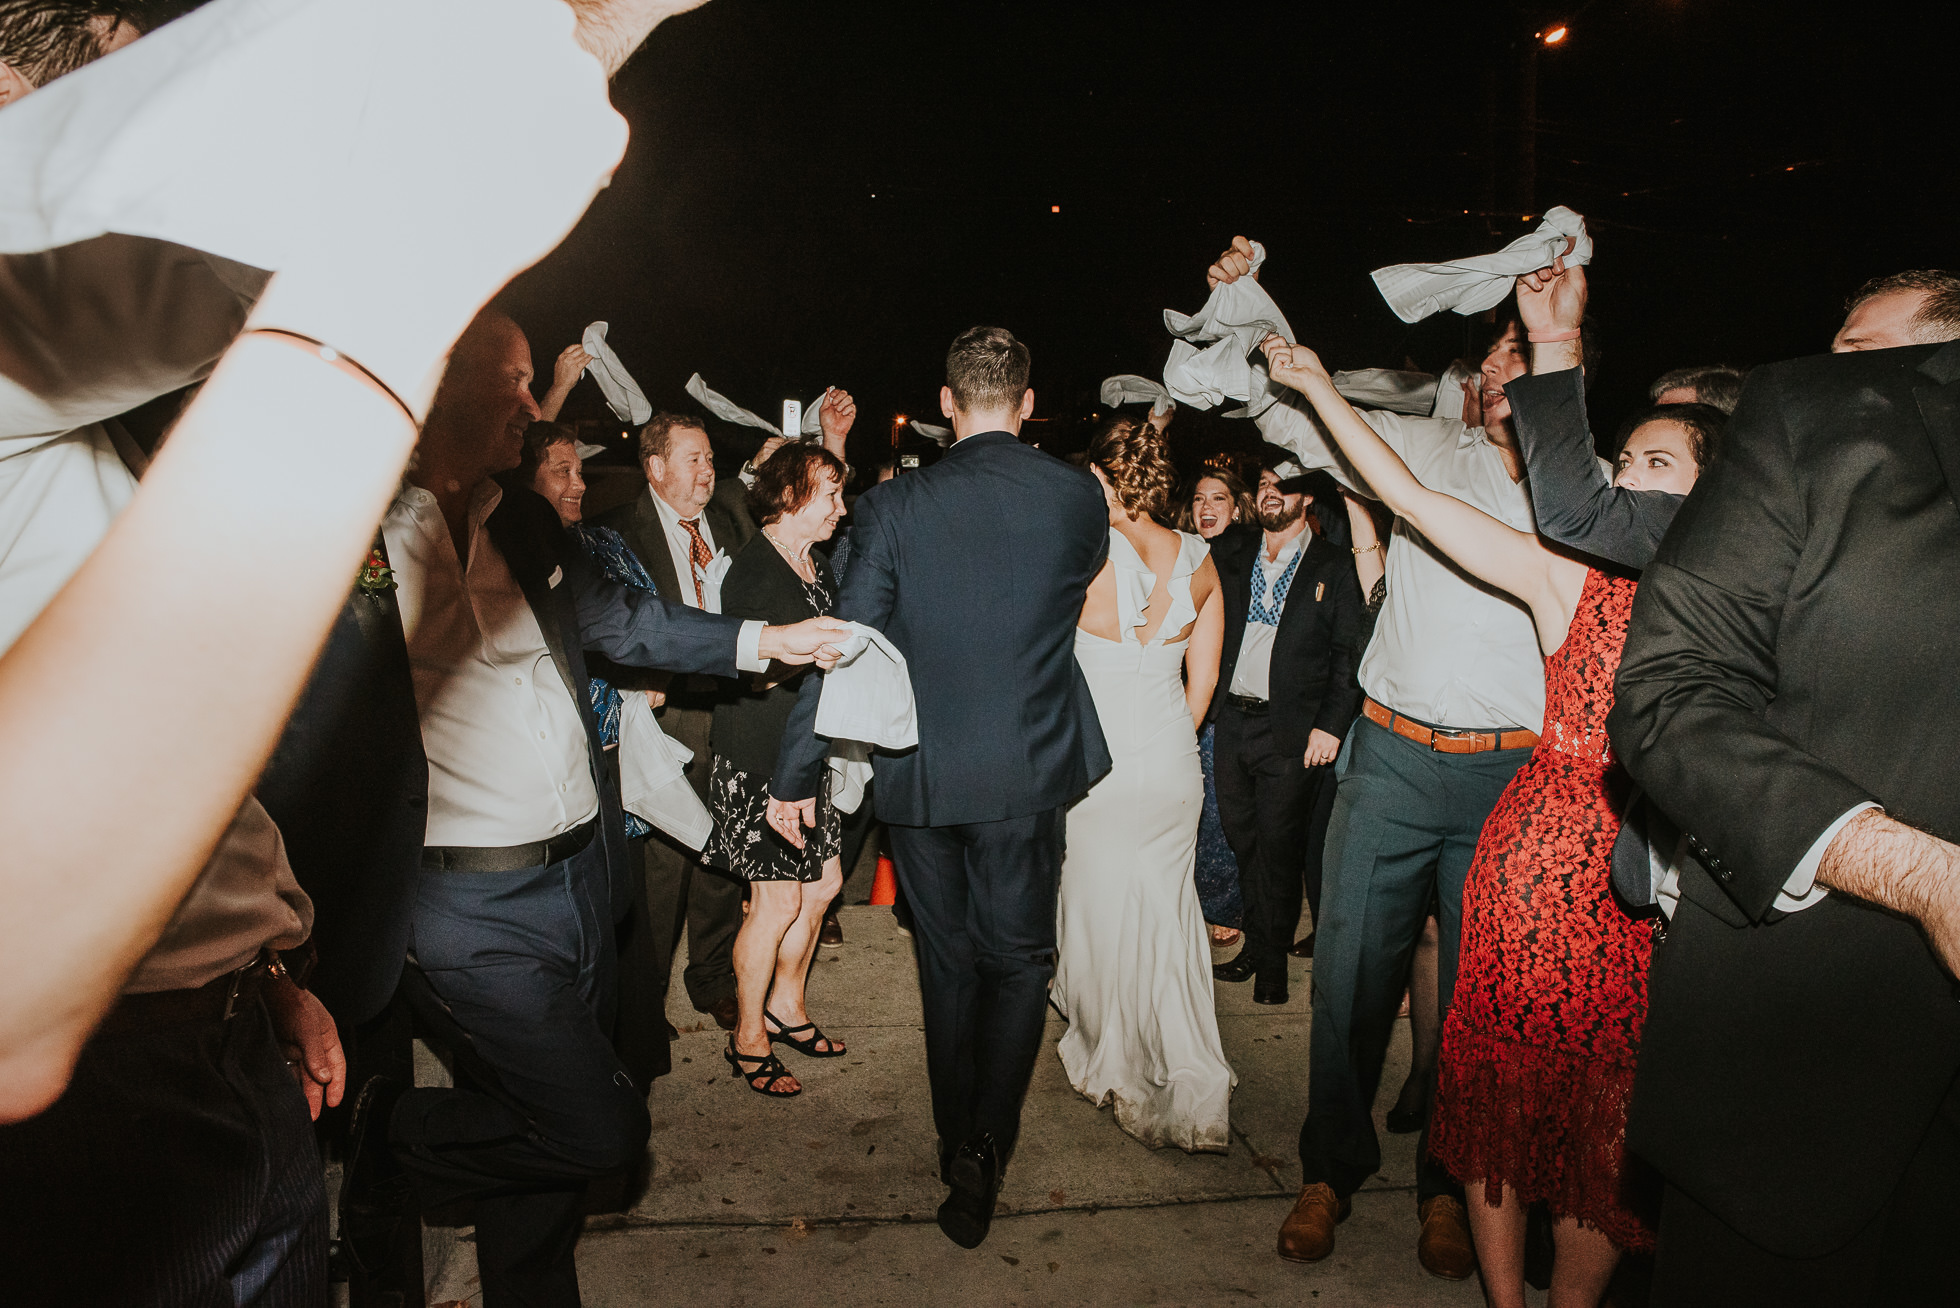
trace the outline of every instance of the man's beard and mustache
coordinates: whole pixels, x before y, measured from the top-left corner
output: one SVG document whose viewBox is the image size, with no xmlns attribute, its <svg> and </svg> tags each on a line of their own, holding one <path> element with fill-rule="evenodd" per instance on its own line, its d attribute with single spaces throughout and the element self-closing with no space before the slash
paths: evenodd
<svg viewBox="0 0 1960 1308">
<path fill-rule="evenodd" d="M 1262 528 L 1268 532 L 1276 533 L 1286 530 L 1304 516 L 1307 501 L 1302 499 L 1295 502 L 1291 510 L 1287 510 L 1284 499 L 1275 507 L 1269 509 L 1262 504 L 1259 508 L 1257 515 Z"/>
</svg>

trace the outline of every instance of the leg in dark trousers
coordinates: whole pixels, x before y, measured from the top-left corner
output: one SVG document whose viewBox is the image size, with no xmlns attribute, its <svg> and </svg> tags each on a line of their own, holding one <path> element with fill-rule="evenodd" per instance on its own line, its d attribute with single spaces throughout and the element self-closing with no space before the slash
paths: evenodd
<svg viewBox="0 0 1960 1308">
<path fill-rule="evenodd" d="M 327 1206 L 322 1169 L 308 1110 L 262 1003 L 253 997 L 229 1020 L 188 1020 L 116 1030 L 114 1015 L 83 1049 L 70 1084 L 54 1105 L 34 1118 L 0 1129 L 0 1302 L 23 1305 L 248 1305 L 252 1308 L 314 1308 L 327 1302 Z"/>
<path fill-rule="evenodd" d="M 945 828 L 891 827 L 896 868 L 915 922 L 935 1123 L 944 1148 L 953 1149 L 979 1131 L 993 1135 L 1003 1160 L 1011 1154 L 1019 1130 L 1021 1107 L 1040 1047 L 1056 947 L 1056 907 L 1065 831 L 1065 809 L 1057 808 L 1026 817 Z"/>
<path fill-rule="evenodd" d="M 615 928 L 618 979 L 616 1008 L 612 1031 L 615 1049 L 643 1094 L 656 1079 L 672 1070 L 665 1005 L 671 975 L 674 944 L 670 925 L 666 933 L 656 933 L 648 911 L 647 878 L 640 876 L 631 908 Z M 646 842 L 658 837 L 644 836 L 630 841 L 629 866 L 637 870 L 645 868 Z"/>
<path fill-rule="evenodd" d="M 1654 1308 L 1882 1308 L 1960 1303 L 1950 1252 L 1952 1233 L 1960 1224 L 1960 1081 L 1955 1081 L 1889 1201 L 1849 1245 L 1814 1258 L 1785 1258 L 1769 1253 L 1728 1226 L 1720 1217 L 1671 1185 L 1663 1201 L 1651 1303 Z"/>
<path fill-rule="evenodd" d="M 421 1308 L 426 1303 L 420 1219 L 405 1193 L 378 1194 L 350 1189 L 351 1169 L 343 1169 L 338 1234 L 349 1272 L 349 1308 Z M 359 1025 L 337 1024 L 348 1068 L 346 1093 L 340 1108 L 324 1111 L 320 1121 L 321 1135 L 336 1149 L 344 1165 L 349 1161 L 352 1110 L 364 1086 L 377 1076 L 400 1088 L 412 1087 L 415 1080 L 411 1010 L 399 990 L 380 1014 Z M 367 1267 L 348 1251 L 358 1240 L 364 1257 L 376 1254 L 376 1266 Z M 389 1233 L 377 1248 L 367 1234 L 376 1227 Z"/>
<path fill-rule="evenodd" d="M 1269 714 L 1247 714 L 1228 704 L 1219 714 L 1215 739 L 1215 781 L 1221 824 L 1239 864 L 1244 911 L 1245 944 L 1241 955 L 1255 970 L 1259 981 L 1285 985 L 1288 953 L 1299 918 L 1310 823 L 1317 791 L 1329 768 L 1305 768 L 1301 756 L 1281 750 L 1273 736 Z"/>
<path fill-rule="evenodd" d="M 1317 929 L 1321 914 L 1326 843 L 1337 786 L 1332 775 L 1332 768 L 1315 769 L 1324 775 L 1316 788 L 1307 832 L 1304 877 L 1304 894 L 1311 918 L 1310 932 Z"/>
<path fill-rule="evenodd" d="M 1345 1198 L 1380 1167 L 1380 1149 L 1372 1112 L 1393 1023 L 1407 979 L 1411 955 L 1434 896 L 1440 903 L 1439 989 L 1443 1014 L 1453 985 L 1464 876 L 1485 818 L 1529 750 L 1446 756 L 1410 742 L 1364 719 L 1353 726 L 1337 769 L 1341 775 L 1329 832 L 1323 896 L 1324 919 L 1317 929 L 1307 1111 L 1299 1142 L 1305 1183 L 1326 1182 Z M 1418 1199 L 1461 1192 L 1452 1179 L 1427 1157 L 1426 1134 L 1418 1153 Z"/>
<path fill-rule="evenodd" d="M 422 1194 L 424 1208 L 466 1200 L 475 1210 L 485 1308 L 579 1303 L 573 1248 L 587 1182 L 639 1162 L 651 1128 L 644 1098 L 615 1052 L 610 1037 L 614 975 L 613 943 L 603 854 L 597 841 L 579 854 L 549 866 L 506 873 L 425 871 L 419 883 L 412 946 L 415 962 L 403 979 L 419 1024 L 453 1050 L 457 1084 L 454 1089 L 418 1088 L 404 1094 L 391 1119 L 390 1137 Z"/>
</svg>

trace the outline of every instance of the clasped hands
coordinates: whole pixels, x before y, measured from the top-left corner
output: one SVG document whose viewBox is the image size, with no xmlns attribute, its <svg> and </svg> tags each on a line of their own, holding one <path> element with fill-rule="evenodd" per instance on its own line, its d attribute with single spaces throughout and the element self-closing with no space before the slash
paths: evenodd
<svg viewBox="0 0 1960 1308">
<path fill-rule="evenodd" d="M 814 663 L 826 672 L 834 667 L 842 656 L 839 648 L 851 635 L 851 625 L 835 618 L 819 616 L 790 625 L 764 626 L 757 651 L 763 659 L 794 665 Z"/>
</svg>

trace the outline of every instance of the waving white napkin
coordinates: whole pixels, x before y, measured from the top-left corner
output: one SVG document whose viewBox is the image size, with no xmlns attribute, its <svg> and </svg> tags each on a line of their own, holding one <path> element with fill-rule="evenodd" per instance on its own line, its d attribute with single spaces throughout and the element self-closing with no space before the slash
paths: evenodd
<svg viewBox="0 0 1960 1308">
<path fill-rule="evenodd" d="M 719 393 L 708 387 L 698 372 L 691 376 L 684 388 L 686 392 L 716 416 L 726 421 L 759 429 L 776 436 L 784 435 L 779 426 L 735 404 Z M 821 437 L 820 407 L 822 394 L 805 406 L 802 425 L 799 436 L 803 438 Z"/>
<path fill-rule="evenodd" d="M 1437 396 L 1438 380 L 1436 376 L 1425 372 L 1372 368 L 1335 372 L 1331 379 L 1336 390 L 1354 406 L 1429 417 Z"/>
<path fill-rule="evenodd" d="M 1159 382 L 1135 374 L 1124 374 L 1106 378 L 1100 386 L 1100 399 L 1104 405 L 1112 408 L 1127 404 L 1150 402 L 1152 414 L 1174 410 L 1176 405 L 1168 390 Z"/>
<path fill-rule="evenodd" d="M 626 691 L 622 695 L 618 756 L 623 806 L 690 848 L 703 849 L 712 828 L 712 818 L 685 776 L 685 765 L 694 758 L 691 751 L 662 732 L 644 692 Z"/>
<path fill-rule="evenodd" d="M 866 791 L 874 778 L 874 769 L 870 759 L 870 748 L 862 742 L 846 740 L 833 743 L 827 758 L 830 775 L 830 792 L 833 805 L 842 813 L 855 813 L 862 803 Z"/>
<path fill-rule="evenodd" d="M 461 326 L 460 307 L 499 272 L 540 256 L 568 230 L 624 150 L 625 124 L 607 104 L 604 71 L 573 40 L 573 15 L 557 0 L 216 0 L 9 106 L 0 119 L 0 250 L 23 252 L 60 247 L 108 232 L 167 240 L 282 275 L 265 294 L 259 316 L 326 339 L 406 392 L 418 385 L 431 341 L 446 342 Z M 536 170 L 471 224 L 428 198 L 478 186 L 493 171 L 492 155 L 530 159 Z M 400 300 L 380 315 L 374 306 L 390 287 Z"/>
<path fill-rule="evenodd" d="M 1547 266 L 1561 255 L 1569 266 L 1587 265 L 1594 249 L 1581 215 L 1561 205 L 1547 210 L 1538 229 L 1494 253 L 1441 264 L 1399 264 L 1379 269 L 1370 274 L 1392 310 L 1405 322 L 1414 323 L 1447 308 L 1466 316 L 1495 307 L 1509 294 L 1517 277 Z M 1574 245 L 1570 253 L 1565 252 L 1569 240 Z"/>
<path fill-rule="evenodd" d="M 600 387 L 609 407 L 618 419 L 636 426 L 646 423 L 652 417 L 652 407 L 641 388 L 606 341 L 609 323 L 598 321 L 587 325 L 580 344 L 593 359 L 586 369 Z"/>
<path fill-rule="evenodd" d="M 824 677 L 815 724 L 816 733 L 831 740 L 857 741 L 893 751 L 918 745 L 917 709 L 905 658 L 883 634 L 863 624 L 851 622 L 851 635 L 836 645 L 842 657 Z"/>
<path fill-rule="evenodd" d="M 1163 315 L 1166 328 L 1176 339 L 1163 373 L 1164 388 L 1179 402 L 1207 410 L 1229 398 L 1248 402 L 1224 417 L 1256 417 L 1280 399 L 1287 389 L 1271 382 L 1258 346 L 1268 333 L 1278 333 L 1289 341 L 1295 339 L 1283 314 L 1253 275 L 1215 287 L 1200 313 L 1189 316 L 1167 309 Z M 1252 269 L 1255 273 L 1266 259 L 1266 248 L 1254 241 Z"/>
<path fill-rule="evenodd" d="M 942 448 L 948 447 L 952 441 L 954 433 L 951 428 L 921 422 L 915 419 L 908 421 L 908 426 L 921 437 L 932 441 Z"/>
</svg>

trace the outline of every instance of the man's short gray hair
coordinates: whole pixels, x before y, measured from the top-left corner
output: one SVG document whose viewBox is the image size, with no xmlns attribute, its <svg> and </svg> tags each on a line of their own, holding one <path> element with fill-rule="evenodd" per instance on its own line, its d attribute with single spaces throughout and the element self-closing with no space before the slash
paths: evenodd
<svg viewBox="0 0 1960 1308">
<path fill-rule="evenodd" d="M 1926 295 L 1922 305 L 1908 322 L 1914 341 L 1923 345 L 1960 339 L 1960 276 L 1939 269 L 1916 269 L 1874 278 L 1865 283 L 1846 300 L 1846 310 L 1849 314 L 1874 297 L 1901 291 L 1916 291 Z"/>
</svg>

